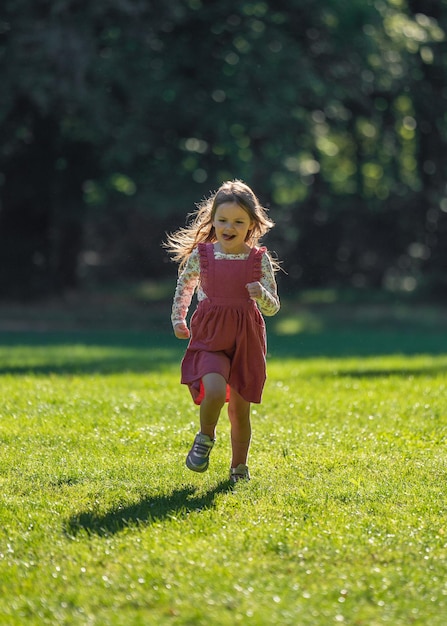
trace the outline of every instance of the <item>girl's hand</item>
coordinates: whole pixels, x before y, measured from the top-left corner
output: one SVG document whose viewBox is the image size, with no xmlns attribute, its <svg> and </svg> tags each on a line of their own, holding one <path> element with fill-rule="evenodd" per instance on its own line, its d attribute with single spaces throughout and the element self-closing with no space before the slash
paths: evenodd
<svg viewBox="0 0 447 626">
<path fill-rule="evenodd" d="M 188 339 L 190 336 L 190 332 L 185 322 L 178 322 L 174 327 L 174 332 L 175 336 L 179 339 Z"/>
<path fill-rule="evenodd" d="M 262 286 L 260 282 L 251 282 L 246 285 L 250 298 L 254 299 L 255 300 L 261 298 L 262 294 Z"/>
</svg>

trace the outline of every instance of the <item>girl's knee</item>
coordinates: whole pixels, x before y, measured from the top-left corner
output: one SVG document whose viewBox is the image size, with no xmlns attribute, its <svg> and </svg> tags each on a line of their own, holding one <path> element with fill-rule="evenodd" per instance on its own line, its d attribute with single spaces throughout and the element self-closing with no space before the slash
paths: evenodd
<svg viewBox="0 0 447 626">
<path fill-rule="evenodd" d="M 241 425 L 245 425 L 250 423 L 250 412 L 248 407 L 239 408 L 229 404 L 228 409 L 228 415 L 231 423 L 233 423 Z"/>
<path fill-rule="evenodd" d="M 226 392 L 225 388 L 223 389 L 216 387 L 212 387 L 205 390 L 205 397 L 206 401 L 223 406 L 225 404 L 226 396 Z"/>
<path fill-rule="evenodd" d="M 233 388 L 231 391 L 230 399 L 228 407 L 228 414 L 231 422 L 239 423 L 243 425 L 250 421 L 250 402 L 244 400 Z"/>
<path fill-rule="evenodd" d="M 222 406 L 225 404 L 226 396 L 226 386 L 218 384 L 213 384 L 209 385 L 205 385 L 205 400 L 214 404 L 218 404 Z"/>
<path fill-rule="evenodd" d="M 202 380 L 204 387 L 206 400 L 213 403 L 218 404 L 224 405 L 226 398 L 226 383 L 225 379 L 221 376 L 217 374 L 212 374 L 205 376 Z"/>
</svg>

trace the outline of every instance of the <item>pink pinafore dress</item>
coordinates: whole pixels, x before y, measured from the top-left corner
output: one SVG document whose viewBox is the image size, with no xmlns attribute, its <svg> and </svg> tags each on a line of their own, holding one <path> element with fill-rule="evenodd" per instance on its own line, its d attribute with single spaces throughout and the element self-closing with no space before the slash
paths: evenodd
<svg viewBox="0 0 447 626">
<path fill-rule="evenodd" d="M 198 244 L 200 263 L 200 286 L 208 298 L 200 301 L 191 319 L 191 338 L 181 365 L 181 383 L 188 385 L 194 402 L 200 404 L 205 394 L 201 378 L 207 373 L 220 373 L 227 382 L 227 402 L 229 398 L 229 388 L 235 389 L 247 402 L 260 403 L 266 376 L 266 334 L 264 320 L 254 300 L 249 297 L 246 287 L 247 283 L 261 280 L 261 263 L 265 248 L 253 248 L 247 259 L 214 259 L 214 245 L 210 244 Z"/>
</svg>

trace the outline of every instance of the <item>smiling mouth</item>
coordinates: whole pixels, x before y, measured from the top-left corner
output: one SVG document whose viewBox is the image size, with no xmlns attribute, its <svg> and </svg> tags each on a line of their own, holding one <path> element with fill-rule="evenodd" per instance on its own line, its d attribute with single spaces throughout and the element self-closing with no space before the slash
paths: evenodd
<svg viewBox="0 0 447 626">
<path fill-rule="evenodd" d="M 230 235 L 224 234 L 223 237 L 226 241 L 229 241 L 235 238 L 235 235 Z"/>
</svg>

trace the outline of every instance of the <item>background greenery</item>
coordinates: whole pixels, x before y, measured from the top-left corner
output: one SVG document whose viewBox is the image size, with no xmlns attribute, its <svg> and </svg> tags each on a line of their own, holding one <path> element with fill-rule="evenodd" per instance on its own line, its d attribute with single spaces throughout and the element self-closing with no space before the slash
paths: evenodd
<svg viewBox="0 0 447 626">
<path fill-rule="evenodd" d="M 284 261 L 289 288 L 322 286 L 384 289 L 439 298 L 445 291 L 447 207 L 446 183 L 447 5 L 445 0 L 233 0 L 222 1 L 184 0 L 4 0 L 0 15 L 0 68 L 2 83 L 0 106 L 0 292 L 3 297 L 36 296 L 120 280 L 158 279 L 176 273 L 159 245 L 166 231 L 182 225 L 195 203 L 228 178 L 240 177 L 252 185 L 278 225 L 266 242 Z"/>
</svg>

